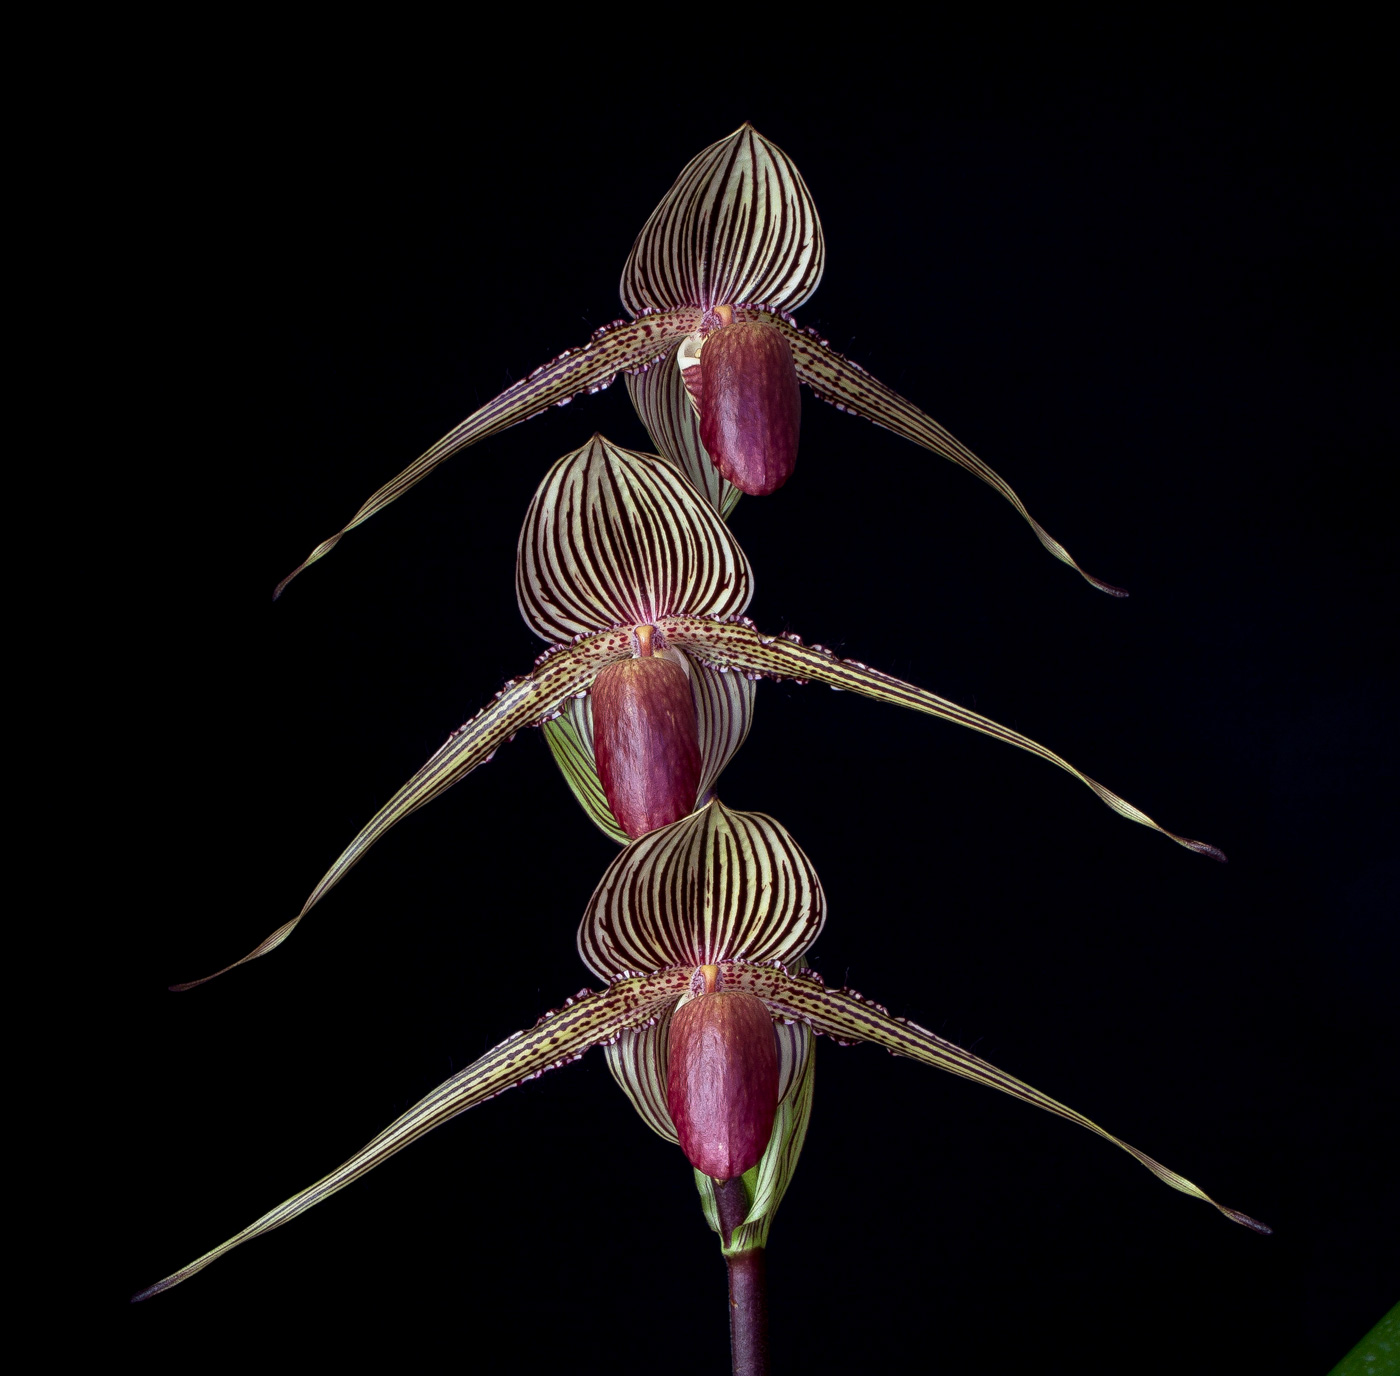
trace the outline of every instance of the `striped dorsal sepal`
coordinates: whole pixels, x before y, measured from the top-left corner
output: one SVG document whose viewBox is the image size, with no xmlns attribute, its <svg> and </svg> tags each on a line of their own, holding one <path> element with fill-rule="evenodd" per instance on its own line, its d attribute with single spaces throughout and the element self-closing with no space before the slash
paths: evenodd
<svg viewBox="0 0 1400 1376">
<path fill-rule="evenodd" d="M 330 552 L 344 535 L 407 492 L 447 459 L 478 442 L 556 406 L 564 405 L 580 394 L 600 391 L 612 384 L 618 374 L 647 367 L 695 329 L 701 317 L 695 310 L 649 312 L 633 320 L 616 322 L 597 331 L 586 345 L 567 351 L 518 382 L 466 418 L 390 482 L 373 494 L 338 532 L 317 546 L 274 590 L 274 600 L 298 574 Z"/>
<path fill-rule="evenodd" d="M 1022 749 L 1061 768 L 1091 789 L 1104 803 L 1121 816 L 1159 832 L 1193 852 L 1224 862 L 1225 854 L 1212 845 L 1178 835 L 1160 826 L 1148 815 L 1037 742 L 971 710 L 853 660 L 841 659 L 822 646 L 807 646 L 790 634 L 767 636 L 758 631 L 747 618 L 724 620 L 697 618 L 669 618 L 660 623 L 668 641 L 716 668 L 799 682 L 822 682 L 837 688 L 939 717 Z"/>
<path fill-rule="evenodd" d="M 686 818 L 635 841 L 614 860 L 595 891 L 579 929 L 578 947 L 586 966 L 607 979 L 632 971 L 684 965 L 693 968 L 732 959 L 792 961 L 803 955 L 817 937 L 825 920 L 825 900 L 816 870 L 785 828 L 764 814 L 732 811 L 716 800 Z"/>
<path fill-rule="evenodd" d="M 531 504 L 518 541 L 516 594 L 524 621 L 545 640 L 560 641 L 609 626 L 651 624 L 667 614 L 732 615 L 743 611 L 752 595 L 753 575 L 747 559 L 720 517 L 671 461 L 623 449 L 596 435 L 585 446 L 560 459 L 546 475 Z"/>
<path fill-rule="evenodd" d="M 408 782 L 376 813 L 320 880 L 297 916 L 277 929 L 243 958 L 204 978 L 172 986 L 177 991 L 190 989 L 278 948 L 299 923 L 391 827 L 471 773 L 520 731 L 558 713 L 568 700 L 586 691 L 601 669 L 631 654 L 631 634 L 615 630 L 581 638 L 575 643 L 544 654 L 532 674 L 504 686 L 487 706 L 455 732 Z"/>
<path fill-rule="evenodd" d="M 686 306 L 711 307 L 749 302 L 794 309 L 815 293 L 824 269 L 824 239 L 813 199 L 791 159 L 747 123 L 691 159 L 646 223 L 633 246 L 622 275 L 620 294 L 629 313 Z"/>
<path fill-rule="evenodd" d="M 1077 1124 L 1121 1147 L 1170 1187 L 1214 1205 L 1225 1217 L 1263 1234 L 1273 1231 L 1249 1216 L 1219 1204 L 1199 1188 L 1082 1115 L 960 1047 L 911 1022 L 891 1016 L 885 1008 L 850 990 L 827 990 L 818 977 L 805 973 L 796 977 L 777 967 L 762 968 L 739 964 L 720 967 L 727 987 L 744 990 L 760 998 L 775 1016 L 801 1020 L 820 1033 L 847 1044 L 868 1040 L 897 1055 L 908 1057 L 1000 1091 Z"/>
<path fill-rule="evenodd" d="M 515 1034 L 441 1084 L 334 1171 L 270 1211 L 235 1236 L 134 1297 L 141 1301 L 179 1284 L 236 1247 L 285 1224 L 348 1185 L 429 1132 L 476 1105 L 552 1070 L 577 1060 L 593 1046 L 613 1042 L 627 1030 L 652 1022 L 673 1004 L 690 983 L 691 970 L 669 970 L 619 980 L 600 993 L 585 990 L 539 1020 L 533 1028 Z"/>
<path fill-rule="evenodd" d="M 799 329 L 790 319 L 775 314 L 770 322 L 783 333 L 791 348 L 798 377 L 821 399 L 835 405 L 838 409 L 870 421 L 964 468 L 1000 494 L 1028 523 L 1046 550 L 1098 589 L 1115 597 L 1128 596 L 1124 590 L 1088 574 L 1062 546 L 1033 518 L 1015 491 L 988 465 L 928 415 L 860 367 L 831 350 L 826 341 L 812 331 Z"/>
</svg>

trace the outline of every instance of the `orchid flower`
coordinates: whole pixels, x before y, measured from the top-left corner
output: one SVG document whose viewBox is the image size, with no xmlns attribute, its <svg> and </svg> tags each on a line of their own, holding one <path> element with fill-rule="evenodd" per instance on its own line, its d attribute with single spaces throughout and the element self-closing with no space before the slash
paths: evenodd
<svg viewBox="0 0 1400 1376">
<path fill-rule="evenodd" d="M 506 684 L 487 707 L 456 731 L 370 821 L 322 877 L 297 916 L 277 929 L 236 965 L 271 952 L 392 826 L 472 772 L 524 727 L 541 724 L 569 783 L 593 820 L 618 842 L 683 818 L 703 800 L 748 733 L 757 677 L 819 682 L 942 718 L 1031 752 L 1069 772 L 1115 811 L 1197 852 L 1224 859 L 1216 848 L 1171 832 L 1044 746 L 956 703 L 789 634 L 764 635 L 743 615 L 753 592 L 753 572 L 734 536 L 676 463 L 665 457 L 624 450 L 597 436 L 553 465 L 531 503 L 518 544 L 516 595 L 527 625 L 550 644 L 529 675 Z"/>
<path fill-rule="evenodd" d="M 777 1206 L 793 1174 L 808 1126 L 812 1103 L 814 1033 L 847 1044 L 864 1041 L 993 1088 L 1078 1124 L 1122 1148 L 1172 1188 L 1212 1204 L 1229 1219 L 1263 1233 L 1268 1227 L 1216 1202 L 1192 1183 L 1072 1109 L 958 1046 L 848 989 L 830 990 L 803 962 L 825 923 L 826 903 L 816 870 L 789 833 L 770 816 L 729 810 L 719 800 L 630 844 L 611 864 L 589 902 L 578 932 L 579 955 L 606 986 L 600 993 L 586 989 L 446 1080 L 335 1170 L 265 1214 L 239 1233 L 134 1297 L 143 1300 L 184 1281 L 229 1251 L 292 1220 L 444 1122 L 496 1095 L 604 1046 L 609 1067 L 648 1126 L 683 1149 L 694 1168 L 706 1218 L 720 1237 L 730 1272 L 731 1337 L 736 1370 L 763 1370 L 764 1248 Z"/>
<path fill-rule="evenodd" d="M 473 413 L 365 502 L 345 527 L 319 545 L 276 589 L 276 597 L 298 573 L 327 554 L 344 535 L 413 487 L 442 462 L 479 441 L 579 395 L 604 390 L 623 372 L 634 405 L 659 451 L 681 460 L 695 485 L 727 516 L 742 492 L 767 494 L 787 481 L 797 454 L 800 382 L 841 410 L 865 418 L 959 465 L 992 487 L 1021 514 L 1049 552 L 1105 592 L 1122 597 L 1122 590 L 1092 577 L 1035 521 L 1013 489 L 977 456 L 919 408 L 837 353 L 816 332 L 799 328 L 791 313 L 813 296 L 826 266 L 823 235 L 812 196 L 789 157 L 747 124 L 692 158 L 645 224 L 625 264 L 619 291 L 629 317 L 600 328 L 584 346 L 566 351 Z"/>
</svg>

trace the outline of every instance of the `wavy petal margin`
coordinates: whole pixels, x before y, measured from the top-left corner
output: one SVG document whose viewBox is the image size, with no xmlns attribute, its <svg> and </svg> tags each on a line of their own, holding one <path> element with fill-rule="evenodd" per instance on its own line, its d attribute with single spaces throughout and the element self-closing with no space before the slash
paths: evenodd
<svg viewBox="0 0 1400 1376">
<path fill-rule="evenodd" d="M 419 1138 L 459 1114 L 507 1090 L 580 1058 L 590 1047 L 613 1040 L 626 1029 L 647 1022 L 688 988 L 691 972 L 671 970 L 618 981 L 599 994 L 585 989 L 558 1010 L 544 1015 L 531 1030 L 516 1033 L 432 1091 L 337 1169 L 271 1210 L 235 1236 L 133 1297 L 133 1302 L 150 1298 L 184 1281 L 237 1246 L 285 1224 L 355 1180 Z"/>
<path fill-rule="evenodd" d="M 728 615 L 743 611 L 751 598 L 754 579 L 748 560 L 724 522 L 669 460 L 620 448 L 597 434 L 585 445 L 556 461 L 537 490 L 526 516 L 517 544 L 516 591 L 521 615 L 534 632 L 551 643 L 616 625 L 654 624 L 663 615 L 679 613 Z"/>
<path fill-rule="evenodd" d="M 816 975 L 808 973 L 796 978 L 779 969 L 735 964 L 720 967 L 726 987 L 738 988 L 760 997 L 774 1014 L 804 1021 L 816 1031 L 843 1042 L 872 1041 L 897 1055 L 909 1057 L 1000 1091 L 1084 1127 L 1127 1152 L 1170 1187 L 1212 1205 L 1231 1220 L 1262 1234 L 1273 1230 L 1245 1214 L 1219 1204 L 1197 1186 L 1105 1130 L 1091 1120 L 960 1047 L 909 1021 L 891 1017 L 886 1009 L 850 990 L 827 990 Z"/>
<path fill-rule="evenodd" d="M 745 618 L 723 622 L 698 618 L 668 618 L 660 626 L 668 641 L 716 667 L 802 682 L 816 680 L 838 688 L 936 716 L 1000 740 L 1057 765 L 1090 788 L 1106 805 L 1123 817 L 1157 831 L 1191 851 L 1224 862 L 1227 856 L 1215 846 L 1168 831 L 1140 810 L 1037 742 L 955 703 L 852 660 L 841 659 L 822 646 L 804 646 L 797 636 L 764 636 Z"/>
<path fill-rule="evenodd" d="M 810 298 L 819 284 L 824 267 L 824 240 L 814 200 L 790 158 L 746 123 L 727 137 L 709 146 L 690 161 L 645 224 L 630 253 L 622 275 L 619 291 L 625 308 L 635 316 L 648 309 L 751 303 L 793 309 Z"/>
<path fill-rule="evenodd" d="M 345 534 L 403 495 L 445 460 L 485 438 L 557 406 L 568 404 L 576 395 L 604 390 L 620 372 L 643 368 L 698 326 L 697 314 L 692 310 L 649 313 L 631 321 L 617 321 L 596 331 L 588 343 L 560 355 L 479 408 L 366 501 L 348 523 L 312 551 L 273 591 L 274 601 L 301 572 L 330 552 Z"/>
<path fill-rule="evenodd" d="M 533 674 L 505 685 L 488 706 L 450 736 L 425 765 L 380 809 L 322 877 L 297 916 L 277 929 L 243 958 L 204 978 L 170 986 L 175 992 L 191 989 L 278 948 L 310 911 L 389 829 L 491 759 L 500 745 L 509 742 L 518 731 L 558 712 L 566 701 L 587 689 L 600 669 L 631 654 L 630 633 L 614 631 L 583 638 L 571 646 L 544 655 Z"/>
<path fill-rule="evenodd" d="M 764 814 L 732 811 L 716 800 L 684 819 L 639 838 L 613 861 L 594 892 L 578 931 L 578 948 L 585 965 L 603 977 L 673 966 L 695 967 L 730 960 L 795 960 L 811 948 L 825 921 L 825 897 L 814 867 L 784 827 Z"/>
<path fill-rule="evenodd" d="M 768 320 L 788 338 L 800 380 L 808 385 L 816 396 L 843 411 L 868 420 L 959 465 L 995 490 L 1026 520 L 1046 550 L 1074 570 L 1097 589 L 1116 597 L 1127 597 L 1127 591 L 1089 575 L 1060 543 L 1038 524 L 1014 490 L 999 475 L 932 418 L 860 367 L 830 349 L 827 341 L 775 313 Z"/>
</svg>

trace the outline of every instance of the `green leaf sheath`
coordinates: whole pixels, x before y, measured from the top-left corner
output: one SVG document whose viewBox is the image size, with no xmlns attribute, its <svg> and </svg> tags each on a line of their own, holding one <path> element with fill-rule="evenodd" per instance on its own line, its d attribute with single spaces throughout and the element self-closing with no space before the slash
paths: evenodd
<svg viewBox="0 0 1400 1376">
<path fill-rule="evenodd" d="M 625 1029 L 650 1021 L 688 987 L 691 971 L 670 970 L 618 981 L 599 994 L 584 990 L 559 1010 L 545 1015 L 532 1029 L 517 1033 L 441 1084 L 334 1171 L 288 1199 L 227 1241 L 132 1298 L 143 1300 L 179 1284 L 237 1246 L 281 1226 L 349 1184 L 425 1134 L 463 1112 L 519 1084 L 580 1058 L 592 1046 L 610 1041 Z"/>
<path fill-rule="evenodd" d="M 758 995 L 774 1014 L 804 1020 L 815 1030 L 843 1042 L 871 1041 L 893 1052 L 991 1087 L 1077 1124 L 1122 1148 L 1170 1187 L 1211 1204 L 1229 1219 L 1264 1234 L 1272 1231 L 1267 1226 L 1238 1211 L 1221 1206 L 1197 1186 L 1111 1134 L 1086 1117 L 965 1050 L 914 1023 L 890 1016 L 886 1009 L 849 990 L 827 990 L 817 977 L 807 974 L 795 978 L 779 968 L 728 964 L 720 966 L 725 986 Z"/>
<path fill-rule="evenodd" d="M 571 697 L 586 690 L 600 669 L 630 654 L 630 632 L 614 630 L 582 638 L 577 643 L 546 655 L 532 674 L 506 685 L 475 717 L 453 734 L 419 771 L 381 808 L 338 858 L 315 887 L 296 917 L 279 927 L 243 958 L 208 976 L 171 987 L 177 990 L 190 989 L 275 949 L 291 934 L 295 927 L 389 829 L 491 759 L 498 747 L 511 739 L 521 729 L 552 715 Z"/>
<path fill-rule="evenodd" d="M 1400 1371 L 1400 1303 L 1396 1303 L 1328 1375 L 1331 1376 L 1396 1376 Z"/>
<path fill-rule="evenodd" d="M 273 591 L 276 599 L 297 575 L 330 552 L 347 532 L 365 521 L 411 489 L 441 463 L 471 445 L 586 392 L 596 392 L 610 385 L 618 373 L 644 367 L 697 327 L 699 314 L 693 307 L 681 310 L 657 311 L 634 320 L 616 322 L 596 332 L 586 345 L 566 352 L 518 382 L 466 418 L 391 481 L 374 493 L 343 528 L 319 545 Z"/>
<path fill-rule="evenodd" d="M 848 413 L 868 420 L 964 468 L 996 491 L 1026 520 L 1046 550 L 1102 591 L 1117 597 L 1127 596 L 1124 590 L 1087 574 L 1064 547 L 1033 518 L 1015 491 L 994 470 L 928 415 L 857 365 L 831 350 L 826 341 L 777 314 L 765 317 L 785 335 L 792 349 L 799 379 L 808 385 L 817 397 Z"/>
<path fill-rule="evenodd" d="M 1188 849 L 1223 862 L 1226 857 L 1217 847 L 1170 832 L 1137 808 L 1085 774 L 1058 755 L 1033 740 L 957 704 L 853 660 L 841 659 L 819 645 L 808 647 L 792 636 L 765 636 L 744 619 L 726 621 L 689 617 L 672 617 L 659 623 L 668 641 L 716 667 L 784 679 L 818 681 L 871 698 L 920 711 L 966 727 L 1031 753 L 1061 768 L 1090 788 L 1105 804 L 1124 817 L 1159 832 Z"/>
</svg>

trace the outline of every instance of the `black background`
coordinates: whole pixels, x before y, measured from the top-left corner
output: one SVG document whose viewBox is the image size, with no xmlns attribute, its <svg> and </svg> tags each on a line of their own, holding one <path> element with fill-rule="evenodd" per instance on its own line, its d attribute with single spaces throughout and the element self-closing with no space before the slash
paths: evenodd
<svg viewBox="0 0 1400 1376">
<path fill-rule="evenodd" d="M 682 1157 L 638 1121 L 597 1054 L 469 1113 L 307 1216 L 145 1306 L 124 1301 L 336 1164 L 433 1085 L 584 983 L 574 929 L 615 847 L 586 823 L 535 732 L 387 837 L 275 955 L 187 995 L 163 990 L 239 956 L 286 919 L 353 833 L 448 734 L 543 648 L 519 621 L 511 581 L 518 524 L 546 465 L 594 432 L 647 448 L 622 383 L 472 448 L 348 538 L 272 606 L 271 585 L 432 440 L 515 379 L 621 314 L 615 286 L 632 237 L 688 158 L 747 118 L 795 158 L 824 217 L 828 271 L 800 319 L 936 417 L 994 466 L 1086 568 L 1133 594 L 1113 601 L 1049 557 L 1008 505 L 953 465 L 806 397 L 795 478 L 774 498 L 742 500 L 732 523 L 758 574 L 751 615 L 934 689 L 1045 742 L 1171 827 L 1224 848 L 1223 868 L 1119 819 L 1053 767 L 956 728 L 815 686 L 761 685 L 754 732 L 720 784 L 726 802 L 780 818 L 815 861 L 831 906 L 813 964 L 1066 1101 L 1277 1232 L 1261 1239 L 1163 1186 L 1108 1144 L 1016 1102 L 877 1051 L 819 1043 L 814 1124 L 769 1246 L 776 1371 L 1325 1371 L 1396 1298 L 1393 764 L 1391 505 L 1393 352 L 1384 238 L 1393 172 L 1367 34 L 1109 34 L 1044 27 L 1012 34 L 882 34 L 793 53 L 649 64 L 644 54 L 484 63 L 426 31 L 379 62 L 373 46 L 254 58 L 226 100 L 190 88 L 146 110 L 130 155 L 147 299 L 168 344 L 146 392 L 149 493 L 123 555 L 141 592 L 125 622 L 134 789 L 114 785 L 113 946 L 117 1091 L 101 1182 L 100 1304 L 124 1350 L 155 1364 L 205 1350 L 256 1361 L 274 1333 L 285 1358 L 426 1357 L 447 1342 L 483 1370 L 725 1370 L 724 1271 Z"/>
</svg>

